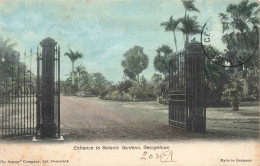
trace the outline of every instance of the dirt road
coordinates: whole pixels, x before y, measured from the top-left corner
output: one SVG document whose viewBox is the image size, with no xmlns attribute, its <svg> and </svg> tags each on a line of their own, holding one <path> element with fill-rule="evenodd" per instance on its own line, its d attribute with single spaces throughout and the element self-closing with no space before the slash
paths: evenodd
<svg viewBox="0 0 260 166">
<path fill-rule="evenodd" d="M 104 140 L 147 140 L 192 140 L 196 139 L 203 140 L 252 140 L 257 140 L 259 137 L 259 107 L 255 106 L 247 107 L 241 107 L 239 111 L 235 112 L 230 108 L 207 108 L 207 129 L 206 134 L 196 134 L 186 133 L 179 129 L 169 126 L 168 125 L 168 107 L 166 106 L 160 105 L 154 101 L 146 102 L 121 102 L 102 100 L 95 98 L 87 98 L 67 97 L 61 96 L 61 132 L 67 141 Z"/>
<path fill-rule="evenodd" d="M 65 139 L 69 141 L 98 140 L 136 140 L 140 139 L 141 140 L 178 139 L 178 140 L 195 138 L 193 134 L 187 134 L 179 129 L 168 126 L 168 110 L 167 106 L 162 106 L 154 102 L 140 102 L 135 103 L 107 101 L 96 99 L 98 98 L 85 98 L 67 97 L 61 96 L 61 132 Z"/>
</svg>

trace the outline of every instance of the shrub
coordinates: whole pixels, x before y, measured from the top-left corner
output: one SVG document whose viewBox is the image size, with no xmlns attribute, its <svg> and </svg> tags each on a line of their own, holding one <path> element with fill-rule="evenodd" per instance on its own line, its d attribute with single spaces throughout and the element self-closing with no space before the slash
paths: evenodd
<svg viewBox="0 0 260 166">
<path fill-rule="evenodd" d="M 145 100 L 146 99 L 156 98 L 156 96 L 154 92 L 154 87 L 150 85 L 144 84 L 146 85 L 135 86 L 130 89 L 129 94 L 135 99 Z"/>
<path fill-rule="evenodd" d="M 118 90 L 121 92 L 125 92 L 128 93 L 130 89 L 133 85 L 133 83 L 129 80 L 125 80 L 127 81 L 120 82 L 118 86 Z"/>
<path fill-rule="evenodd" d="M 101 92 L 100 97 L 101 99 L 119 101 L 131 101 L 148 100 L 155 99 L 156 97 L 156 93 L 155 86 L 144 83 L 145 84 L 138 84 L 127 80 L 127 81 L 122 82 L 117 85 L 112 85 L 107 87 Z"/>
<path fill-rule="evenodd" d="M 237 77 L 237 75 L 233 74 L 235 75 L 230 75 L 229 78 L 228 82 L 224 85 L 224 89 L 222 95 L 222 100 L 227 100 L 232 105 L 234 110 L 237 110 L 239 105 L 239 103 L 244 96 L 245 81 L 246 80 L 241 77 Z"/>
<path fill-rule="evenodd" d="M 122 97 L 122 101 L 134 101 L 134 98 L 128 93 L 123 93 Z"/>
</svg>

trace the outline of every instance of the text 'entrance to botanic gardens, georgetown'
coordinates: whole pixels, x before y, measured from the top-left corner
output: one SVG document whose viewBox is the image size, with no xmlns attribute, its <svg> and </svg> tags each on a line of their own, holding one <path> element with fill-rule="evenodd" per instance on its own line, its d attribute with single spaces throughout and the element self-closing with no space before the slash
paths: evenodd
<svg viewBox="0 0 260 166">
<path fill-rule="evenodd" d="M 186 46 L 185 50 L 173 54 L 172 58 L 169 63 L 169 88 L 170 92 L 169 109 L 169 125 L 183 129 L 188 132 L 192 132 L 205 133 L 206 129 L 206 109 L 203 101 L 204 93 L 203 85 L 204 83 L 204 57 L 200 43 L 196 42 L 192 42 Z"/>
<path fill-rule="evenodd" d="M 3 61 L 9 61 L 9 63 L 4 63 L 1 67 L 1 85 L 1 89 L 4 89 L 0 95 L 1 103 L 0 107 L 1 119 L 1 133 L 2 137 L 30 135 L 35 135 L 35 138 L 60 138 L 60 48 L 55 44 L 57 44 L 52 38 L 45 38 L 40 44 L 42 48 L 41 52 L 37 47 L 36 51 L 31 50 L 28 55 L 25 51 L 24 56 L 17 52 L 10 54 L 3 55 Z M 34 68 L 33 64 L 37 64 L 37 70 L 31 70 Z M 12 65 L 5 65 L 10 64 Z"/>
</svg>

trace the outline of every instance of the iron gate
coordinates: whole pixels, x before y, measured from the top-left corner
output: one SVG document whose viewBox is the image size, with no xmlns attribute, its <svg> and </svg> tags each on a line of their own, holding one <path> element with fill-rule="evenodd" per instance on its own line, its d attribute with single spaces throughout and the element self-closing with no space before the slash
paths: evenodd
<svg viewBox="0 0 260 166">
<path fill-rule="evenodd" d="M 204 102 L 204 88 L 203 90 L 204 82 L 204 60 L 205 62 L 200 43 L 194 42 L 186 46 L 186 49 L 180 52 L 174 54 L 169 62 L 169 89 L 170 93 L 169 108 L 169 125 L 177 127 L 186 130 L 184 131 L 199 132 L 206 132 L 206 110 Z"/>
<path fill-rule="evenodd" d="M 1 116 L 1 132 L 2 136 L 15 136 L 22 135 L 31 134 L 35 133 L 36 118 L 36 107 L 35 102 L 36 100 L 35 95 L 36 91 L 35 90 L 36 86 L 35 81 L 35 75 L 31 72 L 32 56 L 32 49 L 28 58 L 25 52 L 24 55 L 21 59 L 19 52 L 15 52 L 10 55 L 4 55 L 4 62 L 6 62 L 2 64 L 2 73 L 1 86 L 2 90 L 1 94 L 1 104 L 0 108 Z M 29 68 L 27 68 L 26 63 L 26 59 L 29 59 Z M 19 60 L 24 59 L 24 64 Z"/>
<path fill-rule="evenodd" d="M 53 50 L 51 61 L 52 65 L 51 68 L 53 75 L 45 71 L 45 75 L 51 75 L 53 80 L 53 87 L 46 88 L 47 82 L 43 86 L 42 76 L 43 72 L 42 69 L 48 68 L 50 61 L 43 60 L 42 55 L 46 53 L 43 48 L 42 53 L 37 47 L 37 52 L 33 53 L 31 49 L 29 56 L 28 56 L 25 51 L 24 56 L 20 56 L 20 53 L 16 52 L 10 55 L 4 55 L 4 62 L 0 64 L 1 69 L 0 88 L 0 120 L 1 136 L 5 137 L 27 135 L 31 135 L 35 134 L 37 139 L 38 138 L 41 125 L 44 114 L 42 109 L 48 99 L 42 97 L 44 92 L 49 90 L 53 91 L 53 99 L 51 104 L 54 109 L 52 115 L 52 119 L 56 125 L 56 132 L 59 138 L 60 136 L 60 47 L 56 46 Z M 32 72 L 32 63 L 36 64 L 33 60 L 35 58 L 37 62 L 37 71 Z"/>
</svg>

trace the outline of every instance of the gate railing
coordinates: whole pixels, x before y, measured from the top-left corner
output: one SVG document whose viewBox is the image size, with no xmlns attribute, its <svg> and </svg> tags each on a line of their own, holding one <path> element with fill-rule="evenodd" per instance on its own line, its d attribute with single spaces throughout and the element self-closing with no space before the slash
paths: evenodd
<svg viewBox="0 0 260 166">
<path fill-rule="evenodd" d="M 36 86 L 35 81 L 35 77 L 31 70 L 32 58 L 33 54 L 31 49 L 29 57 L 29 69 L 27 69 L 26 63 L 28 63 L 26 60 L 28 57 L 25 52 L 23 58 L 21 58 L 19 53 L 15 52 L 11 55 L 4 55 L 4 63 L 2 63 L 2 82 L 1 86 L 2 92 L 0 95 L 1 103 L 0 107 L 1 129 L 1 136 L 17 136 L 21 135 L 34 134 L 35 132 L 36 118 L 36 108 L 35 104 L 36 100 L 35 96 L 36 92 L 35 90 Z M 24 62 L 19 61 L 23 59 Z"/>
<path fill-rule="evenodd" d="M 169 125 L 170 125 L 186 130 L 184 131 L 199 132 L 206 132 L 206 110 L 204 102 L 204 80 L 205 82 L 204 74 L 205 56 L 204 58 L 200 44 L 196 42 L 188 44 L 185 49 L 177 53 L 173 54 L 172 58 L 169 62 L 169 89 L 170 93 L 169 108 Z"/>
<path fill-rule="evenodd" d="M 48 37 L 43 40 L 40 44 L 43 48 L 40 52 L 37 46 L 37 52 L 33 54 L 32 50 L 30 51 L 29 60 L 26 51 L 21 59 L 19 52 L 14 52 L 10 55 L 2 55 L 4 59 L 3 63 L 1 59 L 0 68 L 0 122 L 1 136 L 11 136 L 30 135 L 35 134 L 36 138 L 60 138 L 60 47 L 55 45 L 58 43 L 53 39 Z M 32 63 L 33 55 L 36 55 L 35 59 L 37 60 L 37 77 L 32 72 Z M 29 69 L 26 67 L 29 63 Z M 19 61 L 23 59 L 23 62 Z"/>
</svg>

